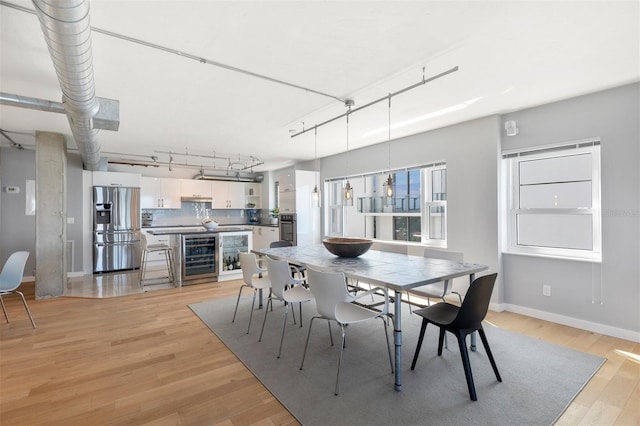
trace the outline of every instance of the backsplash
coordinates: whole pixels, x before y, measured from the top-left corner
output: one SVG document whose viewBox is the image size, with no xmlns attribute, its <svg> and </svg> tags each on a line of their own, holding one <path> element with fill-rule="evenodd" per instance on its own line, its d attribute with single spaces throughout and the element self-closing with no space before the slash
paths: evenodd
<svg viewBox="0 0 640 426">
<path fill-rule="evenodd" d="M 142 209 L 143 223 L 143 227 L 154 226 L 152 227 L 165 226 L 190 226 L 201 225 L 203 220 L 208 216 L 221 225 L 235 225 L 248 223 L 248 215 L 246 210 L 242 209 L 211 209 L 211 202 L 189 202 L 183 201 L 181 205 L 181 209 Z M 261 223 L 267 223 L 269 217 L 267 209 L 260 209 L 258 213 Z"/>
</svg>

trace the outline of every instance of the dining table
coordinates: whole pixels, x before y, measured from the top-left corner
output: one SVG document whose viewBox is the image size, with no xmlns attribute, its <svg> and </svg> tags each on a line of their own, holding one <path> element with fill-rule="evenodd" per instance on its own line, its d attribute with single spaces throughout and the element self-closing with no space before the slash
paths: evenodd
<svg viewBox="0 0 640 426">
<path fill-rule="evenodd" d="M 485 265 L 466 262 L 462 262 L 374 250 L 370 250 L 358 257 L 339 257 L 331 253 L 321 244 L 257 249 L 251 250 L 258 255 L 267 256 L 279 260 L 285 260 L 292 264 L 323 271 L 343 272 L 347 278 L 382 287 L 394 292 L 394 311 L 391 317 L 394 325 L 395 365 L 394 387 L 396 391 L 402 391 L 402 294 L 414 288 L 444 281 L 449 284 L 452 279 L 468 275 L 471 283 L 475 278 L 475 274 L 490 269 Z M 472 335 L 472 347 L 475 340 Z"/>
</svg>

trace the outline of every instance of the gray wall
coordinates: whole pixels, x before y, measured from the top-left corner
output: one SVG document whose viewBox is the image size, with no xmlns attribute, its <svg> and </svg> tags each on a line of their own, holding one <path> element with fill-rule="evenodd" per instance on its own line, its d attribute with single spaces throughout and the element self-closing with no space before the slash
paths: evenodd
<svg viewBox="0 0 640 426">
<path fill-rule="evenodd" d="M 25 216 L 25 200 L 26 180 L 36 180 L 35 150 L 20 150 L 13 148 L 0 148 L 0 180 L 1 184 L 0 203 L 0 261 L 3 266 L 10 254 L 16 251 L 29 251 L 30 255 L 24 271 L 26 276 L 35 276 L 35 246 L 36 216 Z M 18 186 L 20 191 L 18 194 L 6 193 L 6 186 Z"/>
<path fill-rule="evenodd" d="M 636 332 L 640 332 L 640 248 L 640 177 L 639 84 L 634 84 L 504 115 L 503 120 L 516 120 L 520 133 L 512 137 L 503 136 L 502 149 L 508 150 L 593 137 L 601 137 L 602 213 L 602 264 L 515 255 L 503 255 L 503 270 L 505 289 L 505 302 L 516 306 Z M 552 297 L 542 297 L 542 284 L 552 285 Z"/>
<path fill-rule="evenodd" d="M 83 192 L 82 182 L 83 174 L 82 159 L 78 153 L 67 153 L 67 217 L 75 223 L 67 223 L 67 241 L 74 241 L 73 259 L 69 258 L 69 267 L 68 272 L 82 273 L 83 269 L 83 232 L 86 230 L 82 212 L 86 202 L 87 204 L 91 200 L 84 200 L 82 196 Z M 91 223 L 85 225 L 90 231 Z"/>
<path fill-rule="evenodd" d="M 21 250 L 29 251 L 30 255 L 25 270 L 25 276 L 34 276 L 36 260 L 35 255 L 35 237 L 36 227 L 35 216 L 25 216 L 25 180 L 36 180 L 36 173 L 35 150 L 30 149 L 20 150 L 12 148 L 0 148 L 0 179 L 2 192 L 0 192 L 0 263 L 4 263 L 11 253 Z M 82 198 L 82 162 L 80 156 L 75 153 L 67 153 L 67 211 L 68 217 L 73 217 L 74 223 L 67 225 L 67 241 L 74 240 L 73 270 L 67 271 L 81 273 L 83 262 L 82 243 L 84 222 L 82 212 L 84 200 Z M 20 186 L 20 194 L 9 194 L 5 192 L 5 186 Z"/>
<path fill-rule="evenodd" d="M 392 141 L 392 169 L 446 160 L 448 185 L 448 250 L 462 252 L 466 261 L 485 264 L 490 267 L 490 272 L 500 272 L 498 225 L 498 187 L 499 177 L 500 119 L 497 115 L 471 121 Z M 385 170 L 388 166 L 388 147 L 385 143 L 350 151 L 349 171 L 345 170 L 345 154 L 323 158 L 321 168 L 321 178 L 326 179 L 375 171 Z M 501 303 L 503 298 L 502 282 L 500 276 L 492 298 L 493 303 Z M 466 291 L 466 286 L 460 289 Z"/>
</svg>

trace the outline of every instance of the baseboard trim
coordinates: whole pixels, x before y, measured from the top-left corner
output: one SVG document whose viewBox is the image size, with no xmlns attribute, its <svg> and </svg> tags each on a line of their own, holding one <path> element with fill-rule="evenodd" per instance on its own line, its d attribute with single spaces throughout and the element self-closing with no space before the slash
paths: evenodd
<svg viewBox="0 0 640 426">
<path fill-rule="evenodd" d="M 570 317 L 511 304 L 501 304 L 504 308 L 503 310 L 564 325 L 609 336 L 623 339 L 635 342 L 640 344 L 640 332 L 619 328 Z"/>
<path fill-rule="evenodd" d="M 67 273 L 67 277 L 70 278 L 82 277 L 85 275 L 83 271 L 79 271 L 75 272 L 69 272 Z"/>
</svg>

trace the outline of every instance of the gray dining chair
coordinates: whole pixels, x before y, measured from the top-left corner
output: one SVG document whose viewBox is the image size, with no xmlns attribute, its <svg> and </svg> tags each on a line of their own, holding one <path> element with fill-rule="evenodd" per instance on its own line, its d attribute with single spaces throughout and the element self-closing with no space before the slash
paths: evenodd
<svg viewBox="0 0 640 426">
<path fill-rule="evenodd" d="M 472 282 L 461 306 L 457 306 L 444 302 L 439 303 L 414 311 L 423 318 L 418 341 L 411 366 L 411 370 L 415 369 L 427 326 L 430 322 L 439 328 L 438 356 L 442 356 L 445 332 L 449 332 L 455 335 L 458 341 L 460 353 L 471 400 L 476 402 L 477 398 L 466 341 L 466 336 L 477 331 L 481 338 L 487 356 L 490 362 L 497 380 L 503 382 L 500 375 L 482 325 L 482 322 L 486 316 L 497 274 L 496 273 L 477 278 Z"/>
</svg>

